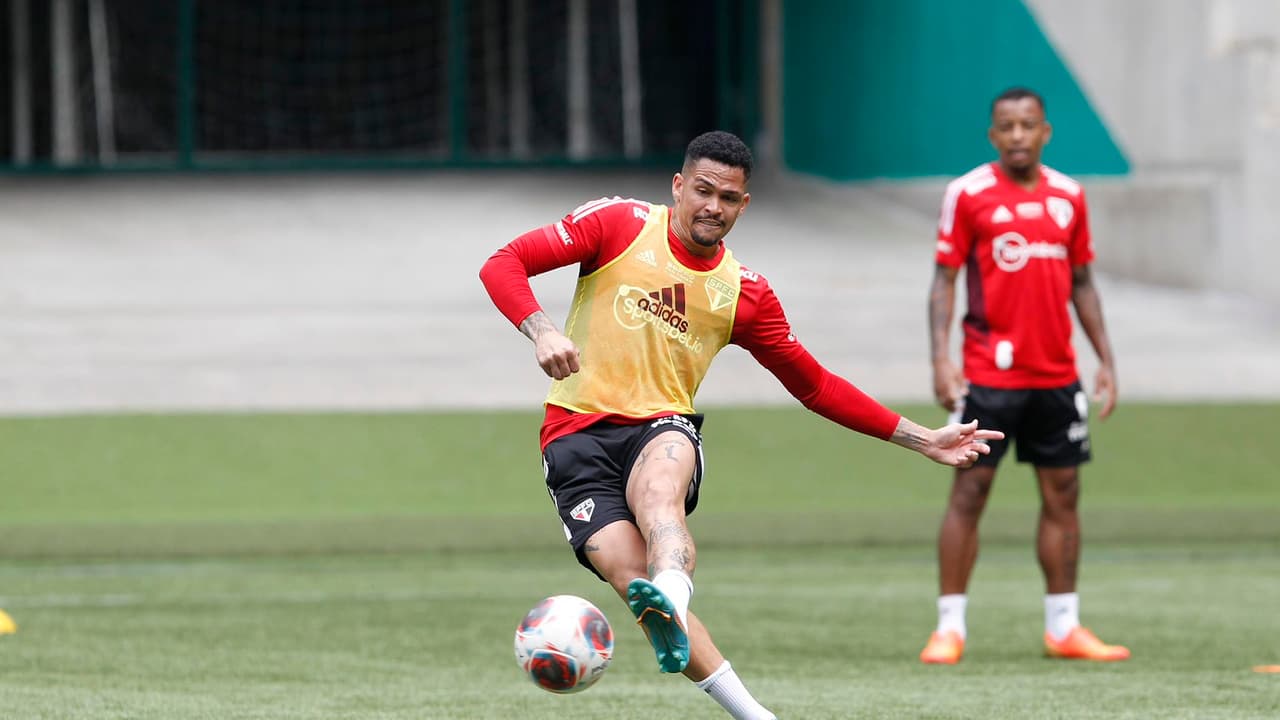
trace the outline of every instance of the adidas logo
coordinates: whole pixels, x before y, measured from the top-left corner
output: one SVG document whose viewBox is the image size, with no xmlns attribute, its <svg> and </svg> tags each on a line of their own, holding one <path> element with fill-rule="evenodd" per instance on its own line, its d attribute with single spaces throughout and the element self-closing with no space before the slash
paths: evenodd
<svg viewBox="0 0 1280 720">
<path fill-rule="evenodd" d="M 686 310 L 685 285 L 682 282 L 659 290 L 651 291 L 648 295 L 652 300 L 656 300 L 664 306 L 672 308 L 678 313 L 684 314 Z"/>
<path fill-rule="evenodd" d="M 620 283 L 613 304 L 614 319 L 626 330 L 633 331 L 649 326 L 657 330 L 659 334 L 697 354 L 703 353 L 703 344 L 700 338 L 690 334 L 690 321 L 685 315 L 687 308 L 687 283 L 676 283 L 670 286 L 652 290 Z"/>
<path fill-rule="evenodd" d="M 688 332 L 688 321 L 683 317 L 686 311 L 686 286 L 682 282 L 677 284 L 649 292 L 647 297 L 640 300 L 636 305 L 640 310 L 646 312 L 676 328 L 681 332 Z"/>
<path fill-rule="evenodd" d="M 637 260 L 655 268 L 657 265 L 656 253 L 651 249 L 647 249 L 637 254 Z"/>
<path fill-rule="evenodd" d="M 1000 205 L 993 213 L 991 219 L 992 224 L 997 224 L 1011 222 L 1015 219 L 1013 215 L 1005 205 Z"/>
</svg>

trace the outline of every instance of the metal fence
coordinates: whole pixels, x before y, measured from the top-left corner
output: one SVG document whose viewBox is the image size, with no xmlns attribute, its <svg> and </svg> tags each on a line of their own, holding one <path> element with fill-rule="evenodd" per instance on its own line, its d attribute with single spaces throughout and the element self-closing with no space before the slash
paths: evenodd
<svg viewBox="0 0 1280 720">
<path fill-rule="evenodd" d="M 677 156 L 692 134 L 716 127 L 752 138 L 759 124 L 757 2 L 651 0 L 9 0 L 0 0 L 9 48 L 0 56 L 0 71 L 9 81 L 0 126 L 0 171 L 13 173 L 190 169 L 367 168 L 545 164 L 645 163 Z"/>
</svg>

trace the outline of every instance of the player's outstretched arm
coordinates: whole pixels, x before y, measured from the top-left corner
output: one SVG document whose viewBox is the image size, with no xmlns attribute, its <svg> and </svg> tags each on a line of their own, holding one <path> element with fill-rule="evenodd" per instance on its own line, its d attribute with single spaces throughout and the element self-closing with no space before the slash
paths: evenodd
<svg viewBox="0 0 1280 720">
<path fill-rule="evenodd" d="M 979 429 L 976 420 L 968 423 L 952 423 L 937 429 L 926 428 L 902 416 L 890 439 L 891 442 L 915 451 L 941 464 L 964 469 L 974 464 L 982 454 L 988 454 L 991 450 L 985 441 L 1002 439 L 1005 435 L 1000 431 Z"/>
</svg>

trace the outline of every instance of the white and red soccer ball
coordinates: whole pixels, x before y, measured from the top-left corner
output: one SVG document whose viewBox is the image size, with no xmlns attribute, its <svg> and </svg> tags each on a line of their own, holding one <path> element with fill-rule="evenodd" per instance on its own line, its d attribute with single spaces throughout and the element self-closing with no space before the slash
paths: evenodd
<svg viewBox="0 0 1280 720">
<path fill-rule="evenodd" d="M 529 611 L 516 630 L 514 641 L 515 656 L 519 665 L 533 683 L 547 691 L 560 694 L 576 693 L 591 687 L 603 675 L 611 660 L 614 642 L 612 628 L 603 613 L 589 601 L 573 595 L 559 595 L 546 598 Z"/>
</svg>

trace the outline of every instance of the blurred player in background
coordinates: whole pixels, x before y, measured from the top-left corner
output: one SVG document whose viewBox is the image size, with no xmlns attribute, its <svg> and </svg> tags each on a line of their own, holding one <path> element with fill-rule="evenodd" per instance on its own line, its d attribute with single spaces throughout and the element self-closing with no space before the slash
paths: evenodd
<svg viewBox="0 0 1280 720">
<path fill-rule="evenodd" d="M 967 467 L 989 448 L 981 441 L 1004 437 L 969 424 L 930 430 L 896 414 L 821 366 L 794 336 L 778 300 L 764 277 L 740 265 L 722 241 L 751 200 L 746 188 L 754 161 L 747 146 L 733 134 L 711 131 L 689 143 L 682 168 L 671 180 L 672 207 L 616 197 L 587 202 L 555 223 L 528 232 L 493 254 L 479 274 L 498 309 L 532 341 L 537 362 L 553 382 L 546 401 L 541 443 L 547 485 L 578 561 L 612 586 L 625 600 L 652 643 L 662 672 L 682 672 L 738 719 L 763 720 L 775 717 L 752 697 L 695 615 L 689 611 L 697 553 L 685 519 L 696 507 L 703 471 L 700 415 L 694 412 L 693 398 L 714 356 L 730 342 L 744 347 L 809 409 L 850 429 L 894 442 L 949 466 Z M 528 277 L 574 263 L 579 265 L 579 281 L 563 334 L 542 310 L 531 289 Z"/>
<path fill-rule="evenodd" d="M 1105 644 L 1080 624 L 1076 588 L 1080 541 L 1078 513 L 1079 465 L 1089 460 L 1088 402 L 1078 377 L 1071 341 L 1072 323 L 1067 304 L 1071 303 L 1100 361 L 1094 385 L 1102 419 L 1110 415 L 1117 399 L 1114 360 L 1090 266 L 1093 256 L 1084 191 L 1078 183 L 1040 163 L 1042 149 L 1052 135 L 1041 96 L 1025 88 L 1010 88 L 992 101 L 989 138 L 999 157 L 948 184 L 941 211 L 929 312 L 934 391 L 938 402 L 958 419 L 1003 431 L 1007 435 L 971 467 L 957 469 L 938 544 L 940 590 L 938 626 L 920 657 L 923 662 L 951 664 L 961 659 L 966 637 L 966 590 L 978 552 L 978 526 L 1000 461 L 1015 438 L 1018 461 L 1033 464 L 1042 500 L 1037 541 L 1038 558 L 1046 583 L 1044 644 L 1049 656 L 1094 660 L 1122 660 L 1130 657 L 1127 648 Z M 950 358 L 949 331 L 953 315 L 955 281 L 960 267 L 965 266 L 969 300 L 964 320 L 963 367 L 957 367 Z"/>
</svg>

